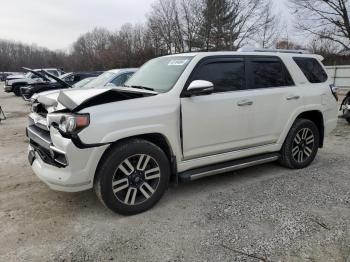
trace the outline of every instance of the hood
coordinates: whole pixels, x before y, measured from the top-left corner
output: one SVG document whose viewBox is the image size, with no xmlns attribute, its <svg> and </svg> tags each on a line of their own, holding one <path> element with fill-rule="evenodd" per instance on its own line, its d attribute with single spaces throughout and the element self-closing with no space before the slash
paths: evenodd
<svg viewBox="0 0 350 262">
<path fill-rule="evenodd" d="M 37 99 L 38 99 L 39 96 L 46 96 L 50 98 L 52 98 L 56 100 L 60 91 L 60 90 L 55 89 L 57 90 L 54 90 L 46 91 L 42 92 L 33 94 L 32 99 L 33 101 Z"/>
<path fill-rule="evenodd" d="M 65 107 L 71 111 L 78 111 L 84 108 L 92 106 L 97 105 L 119 101 L 156 95 L 159 93 L 153 91 L 138 89 L 134 88 L 118 87 L 116 88 L 107 88 L 76 90 L 72 90 L 60 91 L 57 98 L 57 102 Z"/>
<path fill-rule="evenodd" d="M 71 112 L 77 112 L 85 108 L 98 105 L 120 101 L 139 98 L 156 95 L 158 94 L 157 92 L 132 88 L 127 88 L 120 87 L 116 88 L 87 89 L 83 90 L 79 89 L 64 90 L 57 90 L 57 92 L 51 92 L 45 95 L 40 95 L 34 100 L 32 100 L 32 110 L 37 113 L 42 112 L 43 114 L 61 111 L 62 112 L 70 111 Z"/>
<path fill-rule="evenodd" d="M 23 67 L 22 67 L 23 69 L 32 73 L 36 75 L 45 81 L 51 82 L 51 80 L 46 77 L 46 76 L 41 73 L 37 71 L 35 71 L 29 68 Z"/>
<path fill-rule="evenodd" d="M 47 72 L 43 70 L 41 72 L 44 74 L 48 75 L 49 77 L 53 79 L 64 87 L 68 87 L 71 88 L 72 86 L 63 80 L 54 75 Z"/>
</svg>

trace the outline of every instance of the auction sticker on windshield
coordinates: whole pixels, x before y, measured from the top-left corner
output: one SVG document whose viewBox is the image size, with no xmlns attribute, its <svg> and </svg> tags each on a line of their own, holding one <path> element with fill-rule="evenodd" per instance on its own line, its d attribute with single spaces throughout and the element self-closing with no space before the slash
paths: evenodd
<svg viewBox="0 0 350 262">
<path fill-rule="evenodd" d="M 172 60 L 167 64 L 170 66 L 182 66 L 186 64 L 189 60 L 187 59 L 184 59 L 180 60 Z"/>
</svg>

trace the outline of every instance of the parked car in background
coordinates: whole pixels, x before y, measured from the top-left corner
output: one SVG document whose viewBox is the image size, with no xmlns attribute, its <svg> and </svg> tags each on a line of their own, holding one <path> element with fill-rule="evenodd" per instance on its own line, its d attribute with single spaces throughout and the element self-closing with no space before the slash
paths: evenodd
<svg viewBox="0 0 350 262">
<path fill-rule="evenodd" d="M 86 78 L 91 77 L 96 77 L 102 74 L 104 72 L 98 71 L 94 72 L 73 72 L 67 73 L 61 76 L 60 79 L 73 86 L 76 83 Z"/>
<path fill-rule="evenodd" d="M 36 101 L 39 95 L 40 96 L 44 96 L 57 93 L 57 94 L 61 91 L 56 89 L 55 90 L 45 91 L 38 93 L 33 94 L 31 98 L 30 99 L 26 98 L 25 99 L 26 101 L 30 100 L 32 102 Z M 72 86 L 72 89 L 77 88 L 81 88 L 91 81 L 97 77 L 88 77 L 76 83 Z"/>
<path fill-rule="evenodd" d="M 76 83 L 71 87 L 75 88 L 80 88 L 84 86 L 96 78 L 97 77 L 89 77 L 87 78 L 86 78 Z"/>
<path fill-rule="evenodd" d="M 23 73 L 17 72 L 0 72 L 0 81 L 5 81 L 7 77 L 11 76 L 15 76 L 16 75 L 21 77 L 21 79 L 24 75 Z"/>
<path fill-rule="evenodd" d="M 170 179 L 188 181 L 277 160 L 287 168 L 296 169 L 304 168 L 312 163 L 318 151 L 324 145 L 324 138 L 336 127 L 338 115 L 337 103 L 334 91 L 322 64 L 322 57 L 298 51 L 286 50 L 257 50 L 248 49 L 237 52 L 210 52 L 179 54 L 156 58 L 148 62 L 125 83 L 124 87 L 112 88 L 109 84 L 103 88 L 71 90 L 62 91 L 56 98 L 42 97 L 32 106 L 33 112 L 29 117 L 27 132 L 29 139 L 28 160 L 35 174 L 54 190 L 73 192 L 94 188 L 98 197 L 104 205 L 116 212 L 129 215 L 147 210 L 157 203 L 166 190 Z"/>
<path fill-rule="evenodd" d="M 84 83 L 77 86 L 73 86 L 73 89 L 92 89 L 108 87 L 115 88 L 115 87 L 124 85 L 125 81 L 126 81 L 139 69 L 133 68 L 128 68 L 126 69 L 113 69 L 105 72 L 99 76 L 93 79 L 87 83 Z M 42 93 L 38 93 L 32 96 L 31 102 L 35 102 L 37 100 L 39 96 L 47 96 L 51 99 L 55 99 L 58 97 L 60 89 L 55 91 L 51 91 Z"/>
<path fill-rule="evenodd" d="M 34 83 L 45 82 L 45 81 L 42 77 L 37 74 L 34 74 L 33 72 L 29 72 L 23 76 L 11 76 L 7 77 L 4 88 L 5 92 L 14 92 L 16 96 L 20 96 L 21 95 L 20 90 L 21 87 L 30 84 Z M 51 68 L 47 68 L 45 69 L 35 69 L 32 71 L 38 72 L 43 71 L 47 72 L 59 77 L 60 76 L 65 73 L 60 69 Z"/>
<path fill-rule="evenodd" d="M 350 91 L 348 91 L 341 103 L 340 110 L 343 112 L 342 116 L 350 125 Z"/>
<path fill-rule="evenodd" d="M 108 86 L 112 87 L 121 86 L 139 69 L 136 68 L 128 68 L 124 69 L 115 69 L 109 70 L 105 72 L 98 77 L 93 80 L 82 87 L 82 88 L 86 89 L 93 88 L 99 88 Z"/>
<path fill-rule="evenodd" d="M 50 91 L 68 88 L 69 88 L 73 87 L 71 85 L 60 78 L 47 72 L 43 70 L 38 72 L 39 71 L 32 70 L 28 68 L 26 68 L 27 70 L 36 75 L 39 77 L 41 77 L 44 81 L 29 84 L 20 88 L 20 92 L 22 96 L 25 101 L 29 101 L 34 94 L 46 91 Z"/>
</svg>

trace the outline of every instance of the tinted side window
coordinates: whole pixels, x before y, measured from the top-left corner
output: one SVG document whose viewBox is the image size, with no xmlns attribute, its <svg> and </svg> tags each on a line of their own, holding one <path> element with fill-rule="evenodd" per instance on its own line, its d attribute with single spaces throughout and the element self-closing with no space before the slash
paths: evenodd
<svg viewBox="0 0 350 262">
<path fill-rule="evenodd" d="M 255 89 L 258 88 L 262 88 L 279 87 L 284 86 L 293 85 L 293 82 L 288 72 L 283 65 L 278 59 L 266 59 L 262 58 L 260 59 L 252 59 L 250 62 L 251 88 Z"/>
<path fill-rule="evenodd" d="M 319 62 L 314 58 L 298 58 L 294 57 L 293 59 L 302 71 L 310 83 L 321 83 L 326 81 L 328 77 L 326 73 L 323 69 Z"/>
<path fill-rule="evenodd" d="M 212 82 L 214 85 L 214 92 L 223 92 L 230 91 L 241 90 L 245 88 L 245 68 L 244 61 L 237 60 L 239 61 L 235 61 L 211 62 L 201 65 L 196 71 L 194 76 L 192 80 L 204 80 Z"/>
</svg>

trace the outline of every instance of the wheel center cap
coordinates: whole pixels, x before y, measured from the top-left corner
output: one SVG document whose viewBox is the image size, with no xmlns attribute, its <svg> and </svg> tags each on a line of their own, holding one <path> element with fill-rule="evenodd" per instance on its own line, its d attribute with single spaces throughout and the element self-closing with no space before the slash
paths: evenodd
<svg viewBox="0 0 350 262">
<path fill-rule="evenodd" d="M 136 171 L 136 172 L 133 173 L 130 177 L 131 182 L 135 184 L 136 185 L 140 184 L 142 182 L 142 178 L 143 176 L 141 172 Z"/>
</svg>

